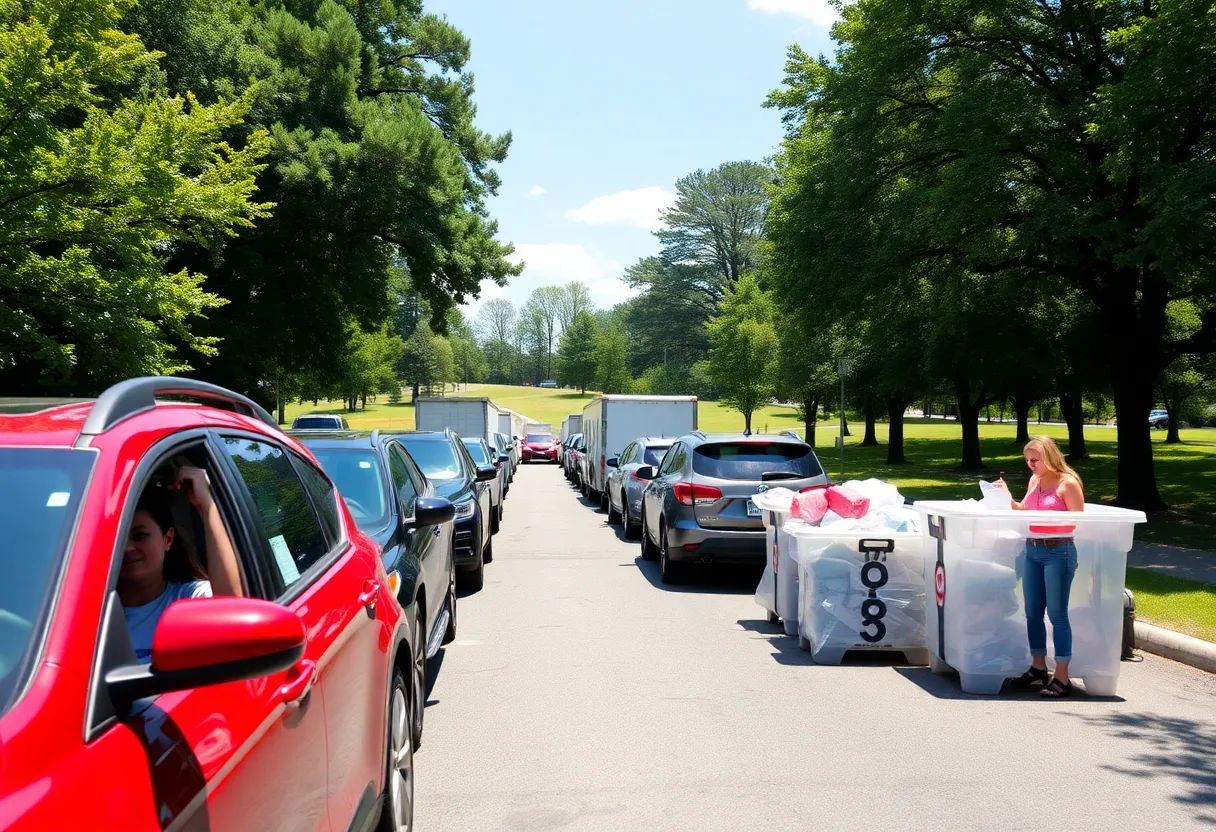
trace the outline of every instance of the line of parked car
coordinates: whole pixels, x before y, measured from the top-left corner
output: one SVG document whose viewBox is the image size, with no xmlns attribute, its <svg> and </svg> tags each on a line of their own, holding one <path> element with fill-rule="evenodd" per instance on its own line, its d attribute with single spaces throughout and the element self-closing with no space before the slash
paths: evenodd
<svg viewBox="0 0 1216 832">
<path fill-rule="evenodd" d="M 57 829 L 88 806 L 89 824 L 105 829 L 154 830 L 177 828 L 409 830 L 413 827 L 414 753 L 423 736 L 427 659 L 456 637 L 457 581 L 480 589 L 520 450 L 502 433 L 468 439 L 453 432 L 350 431 L 340 418 L 312 417 L 287 434 L 260 405 L 231 391 L 189 378 L 139 378 L 116 384 L 94 400 L 0 400 L 0 571 L 0 830 Z"/>
<path fill-rule="evenodd" d="M 796 490 L 831 483 L 812 448 L 793 433 L 779 435 L 709 434 L 695 429 L 679 437 L 643 436 L 629 440 L 604 460 L 605 477 L 597 488 L 595 476 L 596 462 L 583 433 L 570 434 L 561 445 L 561 459 L 566 478 L 578 488 L 583 497 L 607 513 L 609 524 L 621 523 L 626 539 L 639 539 L 643 559 L 659 561 L 661 581 L 668 584 L 684 582 L 697 564 L 764 564 L 765 534 L 761 514 L 751 497 L 776 485 Z"/>
</svg>

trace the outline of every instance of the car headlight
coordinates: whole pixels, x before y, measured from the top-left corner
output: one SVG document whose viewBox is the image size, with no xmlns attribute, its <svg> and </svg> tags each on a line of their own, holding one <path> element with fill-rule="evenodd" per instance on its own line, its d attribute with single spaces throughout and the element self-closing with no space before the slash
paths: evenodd
<svg viewBox="0 0 1216 832">
<path fill-rule="evenodd" d="M 474 505 L 471 501 L 466 503 L 460 503 L 455 505 L 455 518 L 458 519 L 470 517 L 474 514 Z"/>
</svg>

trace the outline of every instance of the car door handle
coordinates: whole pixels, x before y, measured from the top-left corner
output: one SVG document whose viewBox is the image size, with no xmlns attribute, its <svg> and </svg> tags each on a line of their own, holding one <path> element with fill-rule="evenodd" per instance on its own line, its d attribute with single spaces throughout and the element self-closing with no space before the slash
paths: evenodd
<svg viewBox="0 0 1216 832">
<path fill-rule="evenodd" d="M 279 698 L 290 708 L 298 708 L 309 693 L 317 680 L 317 671 L 315 661 L 305 659 L 298 663 L 289 673 L 289 680 L 279 688 Z M 297 675 L 291 677 L 292 672 Z"/>
<path fill-rule="evenodd" d="M 366 580 L 363 585 L 363 590 L 358 599 L 359 606 L 370 607 L 374 607 L 377 601 L 381 585 L 378 581 Z"/>
</svg>

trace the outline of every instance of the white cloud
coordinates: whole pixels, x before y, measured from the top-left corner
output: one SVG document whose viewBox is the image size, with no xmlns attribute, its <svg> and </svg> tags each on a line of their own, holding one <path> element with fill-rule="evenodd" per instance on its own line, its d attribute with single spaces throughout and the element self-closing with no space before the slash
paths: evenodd
<svg viewBox="0 0 1216 832">
<path fill-rule="evenodd" d="M 748 9 L 773 15 L 786 14 L 810 20 L 815 24 L 822 27 L 829 27 L 839 19 L 839 15 L 836 9 L 826 0 L 748 0 Z"/>
<path fill-rule="evenodd" d="M 542 186 L 538 184 L 532 186 L 530 190 L 525 195 L 526 197 L 533 198 L 545 195 L 548 191 Z"/>
<path fill-rule="evenodd" d="M 563 284 L 574 280 L 587 283 L 591 297 L 597 308 L 608 308 L 633 295 L 634 291 L 619 279 L 623 269 L 618 261 L 599 256 L 580 244 L 549 243 L 545 244 L 517 244 L 512 262 L 526 262 L 525 271 L 517 277 L 509 278 L 507 286 L 501 287 L 491 281 L 483 281 L 479 298 L 468 302 L 464 308 L 466 315 L 474 317 L 484 302 L 493 298 L 507 298 L 518 308 L 523 305 L 534 290 L 542 286 Z"/>
<path fill-rule="evenodd" d="M 590 225 L 626 224 L 652 231 L 661 227 L 660 212 L 671 207 L 676 199 L 676 194 L 657 186 L 634 189 L 594 198 L 584 206 L 566 212 L 567 219 Z"/>
</svg>

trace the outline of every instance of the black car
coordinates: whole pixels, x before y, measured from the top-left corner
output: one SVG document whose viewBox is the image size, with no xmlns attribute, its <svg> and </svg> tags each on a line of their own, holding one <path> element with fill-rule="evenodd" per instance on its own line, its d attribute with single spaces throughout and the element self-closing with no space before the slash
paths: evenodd
<svg viewBox="0 0 1216 832">
<path fill-rule="evenodd" d="M 499 474 L 492 465 L 477 467 L 459 436 L 448 430 L 441 432 L 403 432 L 392 434 L 403 443 L 413 459 L 440 496 L 446 497 L 455 505 L 454 548 L 456 566 L 470 590 L 480 590 L 484 581 L 484 564 L 492 562 L 492 484 Z"/>
<path fill-rule="evenodd" d="M 310 450 L 336 485 L 360 530 L 379 544 L 392 591 L 405 610 L 416 604 L 425 629 L 421 640 L 426 649 L 418 651 L 415 672 L 414 742 L 421 740 L 426 684 L 426 661 L 435 655 L 442 644 L 450 643 L 456 636 L 455 564 L 453 554 L 453 520 L 455 509 L 450 501 L 436 492 L 395 436 L 363 431 L 323 431 L 307 430 L 293 435 Z"/>
</svg>

